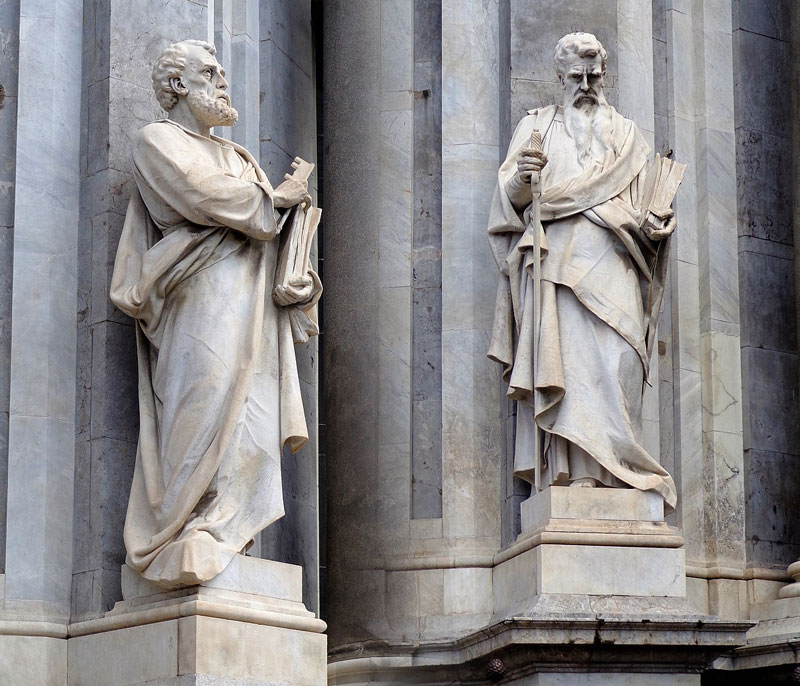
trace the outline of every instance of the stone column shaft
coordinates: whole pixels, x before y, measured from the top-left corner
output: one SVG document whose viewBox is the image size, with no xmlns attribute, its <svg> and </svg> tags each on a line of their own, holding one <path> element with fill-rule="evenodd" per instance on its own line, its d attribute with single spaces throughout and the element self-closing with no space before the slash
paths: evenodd
<svg viewBox="0 0 800 686">
<path fill-rule="evenodd" d="M 6 615 L 67 622 L 69 612 L 72 551 L 72 492 L 74 463 L 76 342 L 75 328 L 79 194 L 79 147 L 80 141 L 82 0 L 20 0 L 19 80 L 14 217 L 14 267 L 13 272 L 5 598 Z"/>
<path fill-rule="evenodd" d="M 735 145 L 733 126 L 731 3 L 698 3 L 667 2 L 668 127 L 674 158 L 689 165 L 675 202 L 678 227 L 673 241 L 671 269 L 672 353 L 674 368 L 674 431 L 679 490 L 678 522 L 684 530 L 690 574 L 705 577 L 719 567 L 744 569 L 744 500 L 739 305 L 736 220 Z"/>
</svg>

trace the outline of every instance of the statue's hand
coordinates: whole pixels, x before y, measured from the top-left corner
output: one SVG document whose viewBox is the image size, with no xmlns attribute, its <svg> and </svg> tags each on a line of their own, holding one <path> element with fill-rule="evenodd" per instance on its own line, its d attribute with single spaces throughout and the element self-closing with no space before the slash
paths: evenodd
<svg viewBox="0 0 800 686">
<path fill-rule="evenodd" d="M 308 185 L 306 180 L 300 180 L 289 174 L 286 174 L 284 182 L 274 189 L 273 200 L 275 207 L 280 208 L 288 208 L 302 203 L 308 205 L 310 204 L 311 200 L 308 190 Z"/>
<path fill-rule="evenodd" d="M 306 302 L 310 299 L 313 293 L 313 280 L 307 276 L 302 277 L 294 277 L 290 278 L 287 286 L 277 285 L 273 291 L 273 300 L 278 305 L 284 307 Z"/>
<path fill-rule="evenodd" d="M 676 221 L 673 211 L 669 209 L 669 213 L 667 217 L 662 218 L 648 211 L 646 219 L 643 227 L 644 231 L 648 238 L 655 241 L 663 240 L 672 234 L 676 226 Z"/>
<path fill-rule="evenodd" d="M 529 183 L 533 172 L 540 172 L 543 167 L 547 164 L 548 159 L 546 155 L 543 151 L 530 148 L 523 148 L 518 157 L 517 168 L 518 166 L 518 174 L 524 182 Z"/>
</svg>

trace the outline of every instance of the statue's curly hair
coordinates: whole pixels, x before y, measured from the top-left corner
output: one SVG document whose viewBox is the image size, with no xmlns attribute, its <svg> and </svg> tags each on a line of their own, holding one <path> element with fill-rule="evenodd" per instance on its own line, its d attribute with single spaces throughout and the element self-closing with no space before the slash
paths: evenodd
<svg viewBox="0 0 800 686">
<path fill-rule="evenodd" d="M 161 53 L 152 70 L 152 82 L 156 97 L 161 107 L 168 112 L 177 103 L 178 97 L 170 84 L 170 80 L 175 77 L 180 77 L 185 66 L 186 58 L 186 46 L 198 46 L 208 51 L 212 56 L 216 55 L 216 49 L 213 44 L 203 41 L 193 39 L 174 43 L 170 45 Z"/>
<path fill-rule="evenodd" d="M 603 73 L 605 74 L 607 62 L 607 52 L 596 36 L 590 33 L 580 32 L 575 32 L 563 36 L 559 41 L 555 50 L 554 61 L 558 75 L 565 74 L 566 66 L 566 57 L 570 54 L 577 54 L 581 57 L 593 57 L 599 54 L 601 58 L 601 64 Z"/>
</svg>

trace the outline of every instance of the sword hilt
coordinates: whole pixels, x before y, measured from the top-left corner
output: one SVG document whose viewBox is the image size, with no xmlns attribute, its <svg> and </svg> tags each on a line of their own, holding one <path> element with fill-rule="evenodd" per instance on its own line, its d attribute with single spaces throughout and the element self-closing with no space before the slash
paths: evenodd
<svg viewBox="0 0 800 686">
<path fill-rule="evenodd" d="M 529 144 L 530 149 L 540 152 L 542 151 L 542 138 L 541 133 L 538 129 L 534 129 L 531 133 Z M 539 196 L 540 178 L 540 172 L 532 172 L 531 177 L 531 186 L 532 192 L 535 196 Z"/>
</svg>

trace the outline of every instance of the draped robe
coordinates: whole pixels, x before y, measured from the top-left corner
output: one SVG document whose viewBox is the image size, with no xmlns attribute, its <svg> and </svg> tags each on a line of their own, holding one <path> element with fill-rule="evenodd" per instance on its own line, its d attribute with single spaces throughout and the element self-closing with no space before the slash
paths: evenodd
<svg viewBox="0 0 800 686">
<path fill-rule="evenodd" d="M 124 532 L 128 564 L 147 578 L 169 588 L 193 584 L 216 577 L 255 534 L 283 515 L 280 463 L 283 444 L 296 451 L 308 440 L 293 343 L 290 308 L 278 308 L 270 296 L 278 249 L 276 214 L 269 181 L 245 149 L 221 138 L 200 136 L 166 119 L 143 127 L 133 143 L 135 189 L 130 200 L 112 277 L 111 298 L 115 305 L 135 319 L 138 355 L 140 434 Z M 308 335 L 316 333 L 308 318 Z"/>
<path fill-rule="evenodd" d="M 650 150 L 634 123 L 611 109 L 611 147 L 594 150 L 594 158 L 581 162 L 576 145 L 563 122 L 563 108 L 553 106 L 531 111 L 519 124 L 500 170 L 488 226 L 494 256 L 501 272 L 489 356 L 502 364 L 509 397 L 517 401 L 515 473 L 534 484 L 535 469 L 540 469 L 540 485 L 564 485 L 577 478 L 591 477 L 608 486 L 636 488 L 658 492 L 670 508 L 676 505 L 676 490 L 670 475 L 640 444 L 643 383 L 649 379 L 649 363 L 663 291 L 669 241 L 651 241 L 640 229 L 646 208 L 641 207 Z M 540 130 L 548 160 L 541 173 L 541 229 L 530 222 L 530 199 L 524 207 L 515 206 L 509 191 L 521 149 L 528 147 L 532 130 Z M 534 363 L 534 327 L 533 274 L 538 267 L 541 271 L 541 319 L 537 359 Z M 539 231 L 541 266 L 535 264 L 533 230 Z M 543 454 L 537 457 L 533 451 L 534 431 L 540 431 Z"/>
</svg>

